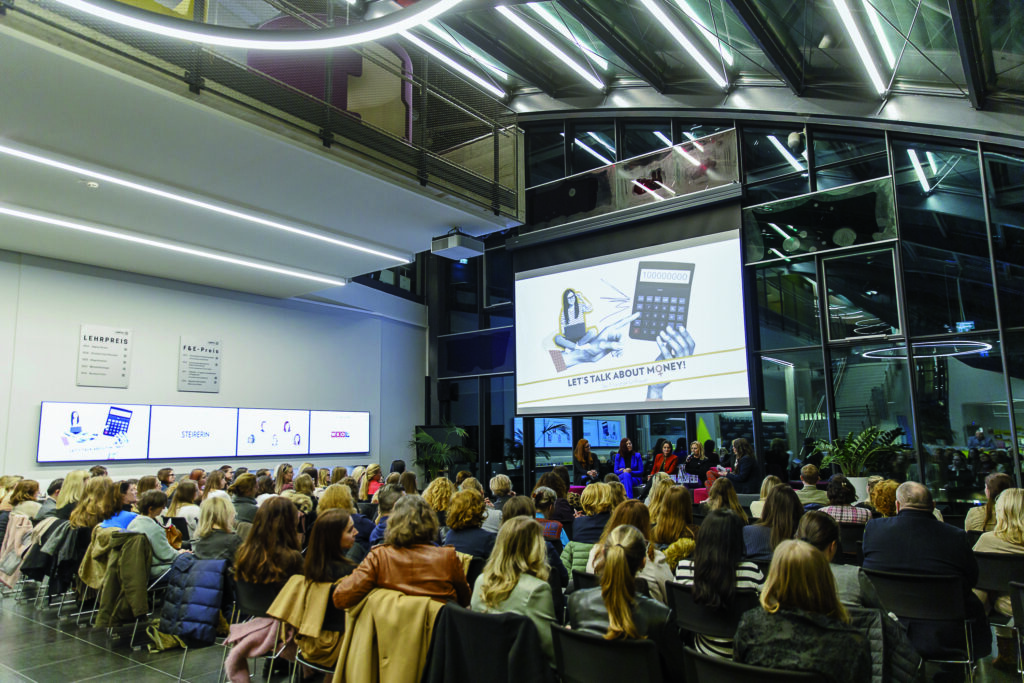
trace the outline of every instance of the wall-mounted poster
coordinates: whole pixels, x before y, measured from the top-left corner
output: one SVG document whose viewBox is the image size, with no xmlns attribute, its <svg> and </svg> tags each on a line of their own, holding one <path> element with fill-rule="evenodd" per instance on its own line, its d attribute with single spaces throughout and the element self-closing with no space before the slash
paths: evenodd
<svg viewBox="0 0 1024 683">
<path fill-rule="evenodd" d="M 179 340 L 178 391 L 187 392 L 220 393 L 221 340 L 195 335 L 182 335 Z"/>
<path fill-rule="evenodd" d="M 77 374 L 76 385 L 81 386 L 118 388 L 127 388 L 130 372 L 131 344 L 131 330 L 105 326 L 83 324 L 80 329 Z"/>
</svg>

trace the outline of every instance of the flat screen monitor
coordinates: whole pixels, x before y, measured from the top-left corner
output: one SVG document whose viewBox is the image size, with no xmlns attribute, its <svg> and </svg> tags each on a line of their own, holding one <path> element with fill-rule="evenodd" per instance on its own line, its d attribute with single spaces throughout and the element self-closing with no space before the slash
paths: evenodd
<svg viewBox="0 0 1024 683">
<path fill-rule="evenodd" d="M 309 410 L 285 410 L 240 408 L 238 412 L 237 451 L 238 456 L 281 455 L 304 455 L 309 453 Z"/>
<path fill-rule="evenodd" d="M 683 410 L 750 406 L 739 230 L 730 231 L 515 274 L 516 404 L 519 415 L 556 415 L 568 413 L 648 412 L 654 410 Z"/>
<path fill-rule="evenodd" d="M 361 453 L 369 452 L 370 423 L 369 412 L 319 411 L 310 411 L 310 454 Z"/>
<path fill-rule="evenodd" d="M 149 459 L 180 459 L 232 457 L 236 455 L 236 448 L 239 408 L 168 406 L 152 406 L 149 445 Z"/>
<path fill-rule="evenodd" d="M 37 463 L 57 462 L 131 460 L 146 459 L 150 417 L 150 406 L 118 403 L 83 403 L 41 402 L 39 434 L 37 450 Z"/>
<path fill-rule="evenodd" d="M 590 444 L 592 449 L 599 448 L 618 448 L 621 438 L 621 423 L 615 420 L 583 419 L 584 436 Z"/>
</svg>

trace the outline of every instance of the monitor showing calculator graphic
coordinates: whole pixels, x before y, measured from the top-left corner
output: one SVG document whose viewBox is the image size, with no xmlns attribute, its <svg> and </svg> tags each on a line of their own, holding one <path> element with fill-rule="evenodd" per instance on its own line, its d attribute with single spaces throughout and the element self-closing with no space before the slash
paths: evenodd
<svg viewBox="0 0 1024 683">
<path fill-rule="evenodd" d="M 632 311 L 641 314 L 631 323 L 630 338 L 653 341 L 668 326 L 686 326 L 687 314 L 690 303 L 691 286 L 695 265 L 691 263 L 648 261 L 643 261 L 639 263 Z"/>
<path fill-rule="evenodd" d="M 124 408 L 112 406 L 109 409 L 103 433 L 106 436 L 115 436 L 127 433 L 129 428 L 132 415 L 132 411 Z"/>
</svg>

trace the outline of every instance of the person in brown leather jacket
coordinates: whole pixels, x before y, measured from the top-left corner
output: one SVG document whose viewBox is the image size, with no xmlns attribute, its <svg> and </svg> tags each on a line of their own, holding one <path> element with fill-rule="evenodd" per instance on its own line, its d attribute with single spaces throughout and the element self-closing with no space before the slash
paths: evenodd
<svg viewBox="0 0 1024 683">
<path fill-rule="evenodd" d="M 471 594 L 461 563 L 452 547 L 440 547 L 434 544 L 438 531 L 438 523 L 434 512 L 421 496 L 407 495 L 399 500 L 389 518 L 384 544 L 374 547 L 352 574 L 341 580 L 333 594 L 333 602 L 337 608 L 348 608 L 358 604 L 374 587 L 399 591 L 408 595 L 429 597 L 443 602 L 456 601 L 463 607 L 469 607 Z"/>
</svg>

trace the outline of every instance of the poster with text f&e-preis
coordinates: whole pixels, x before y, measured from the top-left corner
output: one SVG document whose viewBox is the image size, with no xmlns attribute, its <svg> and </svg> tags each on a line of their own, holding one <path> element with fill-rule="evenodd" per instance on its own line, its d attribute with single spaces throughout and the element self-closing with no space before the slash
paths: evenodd
<svg viewBox="0 0 1024 683">
<path fill-rule="evenodd" d="M 550 414 L 563 411 L 580 412 L 681 409 L 749 406 L 739 231 L 737 230 L 517 274 L 515 284 L 516 380 L 517 414 Z"/>
</svg>

